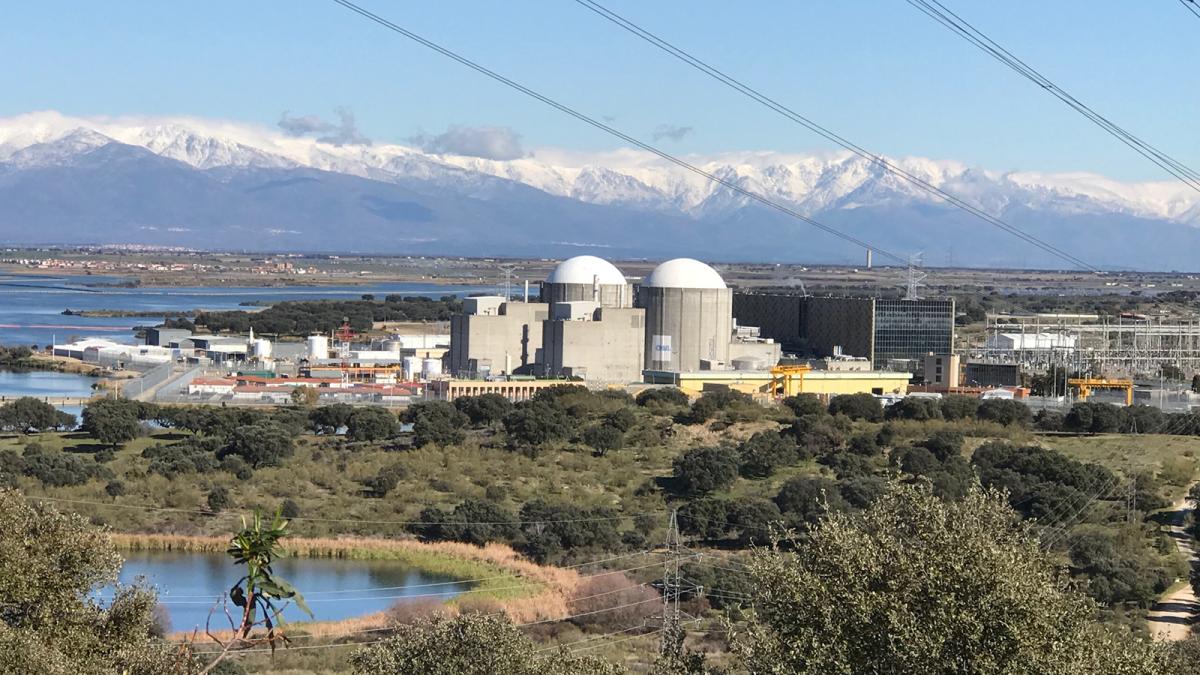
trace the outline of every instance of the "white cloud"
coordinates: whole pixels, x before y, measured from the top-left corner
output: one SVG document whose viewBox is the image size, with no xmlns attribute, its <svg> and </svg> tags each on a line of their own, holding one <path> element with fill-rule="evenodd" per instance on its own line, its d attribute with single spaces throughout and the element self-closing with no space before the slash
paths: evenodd
<svg viewBox="0 0 1200 675">
<path fill-rule="evenodd" d="M 522 146 L 521 135 L 509 127 L 452 125 L 444 133 L 436 135 L 421 134 L 409 139 L 427 152 L 446 155 L 455 155 L 503 161 L 517 159 L 528 156 Z"/>
</svg>

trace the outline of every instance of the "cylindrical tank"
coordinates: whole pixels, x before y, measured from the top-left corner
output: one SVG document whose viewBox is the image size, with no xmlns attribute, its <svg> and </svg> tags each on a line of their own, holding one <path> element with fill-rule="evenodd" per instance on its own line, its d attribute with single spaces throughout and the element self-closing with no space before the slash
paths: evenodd
<svg viewBox="0 0 1200 675">
<path fill-rule="evenodd" d="M 309 359 L 325 359 L 329 358 L 329 346 L 328 337 L 321 335 L 314 335 L 308 337 L 306 342 L 307 348 L 306 352 Z"/>
<path fill-rule="evenodd" d="M 716 271 L 704 263 L 689 258 L 680 258 L 663 262 L 646 278 L 639 290 L 638 302 L 646 309 L 645 330 L 645 363 L 647 369 L 680 372 L 700 370 L 702 361 L 727 365 L 732 331 L 732 293 Z"/>
<path fill-rule="evenodd" d="M 266 339 L 256 339 L 252 345 L 252 350 L 254 358 L 265 359 L 270 358 L 272 354 L 272 343 Z"/>
<path fill-rule="evenodd" d="M 425 379 L 431 379 L 441 375 L 442 371 L 442 361 L 439 359 L 427 358 L 422 361 L 422 374 Z"/>
<path fill-rule="evenodd" d="M 582 255 L 565 260 L 557 265 L 542 285 L 541 302 L 552 304 L 560 302 L 594 301 L 605 307 L 633 307 L 632 288 L 618 269 L 608 261 L 594 256 Z"/>
<path fill-rule="evenodd" d="M 404 356 L 402 362 L 402 368 L 406 379 L 410 381 L 417 381 L 421 368 L 421 359 L 415 356 Z"/>
<path fill-rule="evenodd" d="M 388 339 L 383 341 L 381 346 L 382 350 L 397 353 L 401 352 L 404 346 L 403 340 L 399 339 Z"/>
</svg>

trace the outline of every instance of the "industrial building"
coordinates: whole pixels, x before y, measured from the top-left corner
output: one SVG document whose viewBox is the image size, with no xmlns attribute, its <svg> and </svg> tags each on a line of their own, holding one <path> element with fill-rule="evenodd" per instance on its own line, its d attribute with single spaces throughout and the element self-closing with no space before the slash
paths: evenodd
<svg viewBox="0 0 1200 675">
<path fill-rule="evenodd" d="M 831 356 L 839 347 L 842 353 L 867 358 L 875 369 L 918 372 L 926 355 L 954 353 L 954 299 L 904 299 L 801 296 L 797 295 L 737 293 L 733 299 L 733 315 L 739 323 L 759 326 L 763 336 L 773 338 L 787 349 L 817 357 Z"/>
<path fill-rule="evenodd" d="M 867 371 L 814 370 L 804 374 L 795 393 L 813 393 L 825 400 L 837 395 L 859 393 L 871 393 L 879 396 L 892 395 L 902 395 L 906 392 L 912 376 L 905 372 Z M 776 394 L 772 391 L 776 378 L 770 371 L 704 371 L 688 372 L 646 371 L 646 383 L 675 386 L 691 396 L 698 396 L 704 392 L 723 389 L 732 389 L 761 398 L 769 398 Z"/>
<path fill-rule="evenodd" d="M 733 331 L 732 292 L 714 269 L 702 262 L 687 258 L 677 258 L 662 263 L 654 269 L 641 285 L 638 292 L 638 303 L 646 311 L 645 362 L 650 370 L 679 372 L 721 369 L 729 365 L 729 347 Z"/>
<path fill-rule="evenodd" d="M 467 298 L 464 302 L 464 313 L 452 316 L 448 365 L 450 373 L 456 377 L 481 378 L 497 375 L 534 374 L 535 364 L 539 361 L 543 331 L 541 323 L 549 318 L 549 306 L 545 303 L 516 302 L 497 296 Z"/>
<path fill-rule="evenodd" d="M 640 382 L 644 368 L 645 310 L 640 308 L 599 306 L 590 301 L 555 302 L 549 320 L 543 322 L 541 374 L 547 377 L 578 378 L 588 381 L 616 383 Z"/>
</svg>

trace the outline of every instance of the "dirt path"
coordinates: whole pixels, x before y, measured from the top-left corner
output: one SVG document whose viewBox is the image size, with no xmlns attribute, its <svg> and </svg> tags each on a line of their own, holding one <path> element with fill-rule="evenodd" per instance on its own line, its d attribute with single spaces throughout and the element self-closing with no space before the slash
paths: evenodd
<svg viewBox="0 0 1200 675">
<path fill-rule="evenodd" d="M 1191 633 L 1191 627 L 1200 612 L 1200 603 L 1189 582 L 1185 586 L 1163 596 L 1149 611 L 1147 618 L 1151 634 L 1158 641 L 1177 641 L 1187 639 Z M 1171 513 L 1169 534 L 1174 540 L 1180 551 L 1187 555 L 1192 568 L 1197 568 L 1200 564 L 1193 538 L 1184 530 L 1188 515 L 1194 510 L 1185 497 L 1175 504 L 1175 510 Z"/>
</svg>

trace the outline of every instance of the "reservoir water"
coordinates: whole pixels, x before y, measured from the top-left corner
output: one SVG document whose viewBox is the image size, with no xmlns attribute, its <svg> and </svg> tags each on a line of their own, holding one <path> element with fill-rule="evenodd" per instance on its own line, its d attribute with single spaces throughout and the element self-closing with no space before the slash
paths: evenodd
<svg viewBox="0 0 1200 675">
<path fill-rule="evenodd" d="M 315 616 L 313 620 L 326 621 L 339 620 L 381 611 L 399 602 L 434 599 L 447 600 L 466 590 L 470 586 L 447 577 L 425 574 L 396 562 L 315 558 L 284 558 L 273 565 L 277 574 L 295 586 L 305 597 Z M 205 621 L 216 600 L 238 580 L 244 568 L 233 564 L 227 555 L 168 552 L 124 552 L 125 563 L 120 574 L 121 584 L 132 584 L 140 578 L 157 589 L 160 602 L 168 611 L 174 631 L 189 631 L 198 625 L 203 632 Z M 295 607 L 289 607 L 283 615 L 287 621 L 311 620 Z M 228 628 L 223 614 L 219 609 L 213 620 L 214 628 Z M 103 600 L 112 596 L 110 591 L 99 594 Z"/>
<path fill-rule="evenodd" d="M 0 400 L 9 400 L 29 395 L 37 398 L 54 397 L 86 398 L 91 396 L 93 383 L 98 382 L 97 378 L 78 374 L 37 371 L 8 371 L 0 370 Z"/>
<path fill-rule="evenodd" d="M 356 299 L 365 294 L 372 294 L 379 298 L 391 294 L 436 297 L 494 291 L 494 287 L 452 286 L 423 283 L 379 283 L 375 284 L 272 287 L 145 287 L 129 288 L 101 285 L 89 286 L 85 284 L 112 284 L 122 280 L 113 277 L 25 276 L 0 276 L 0 345 L 45 345 L 55 341 L 65 343 L 76 337 L 102 336 L 118 341 L 133 342 L 132 327 L 161 323 L 162 316 L 134 317 L 86 317 L 63 315 L 63 310 L 117 310 L 135 312 L 178 312 L 196 310 L 221 310 L 252 309 L 240 303 L 293 300 Z"/>
</svg>

